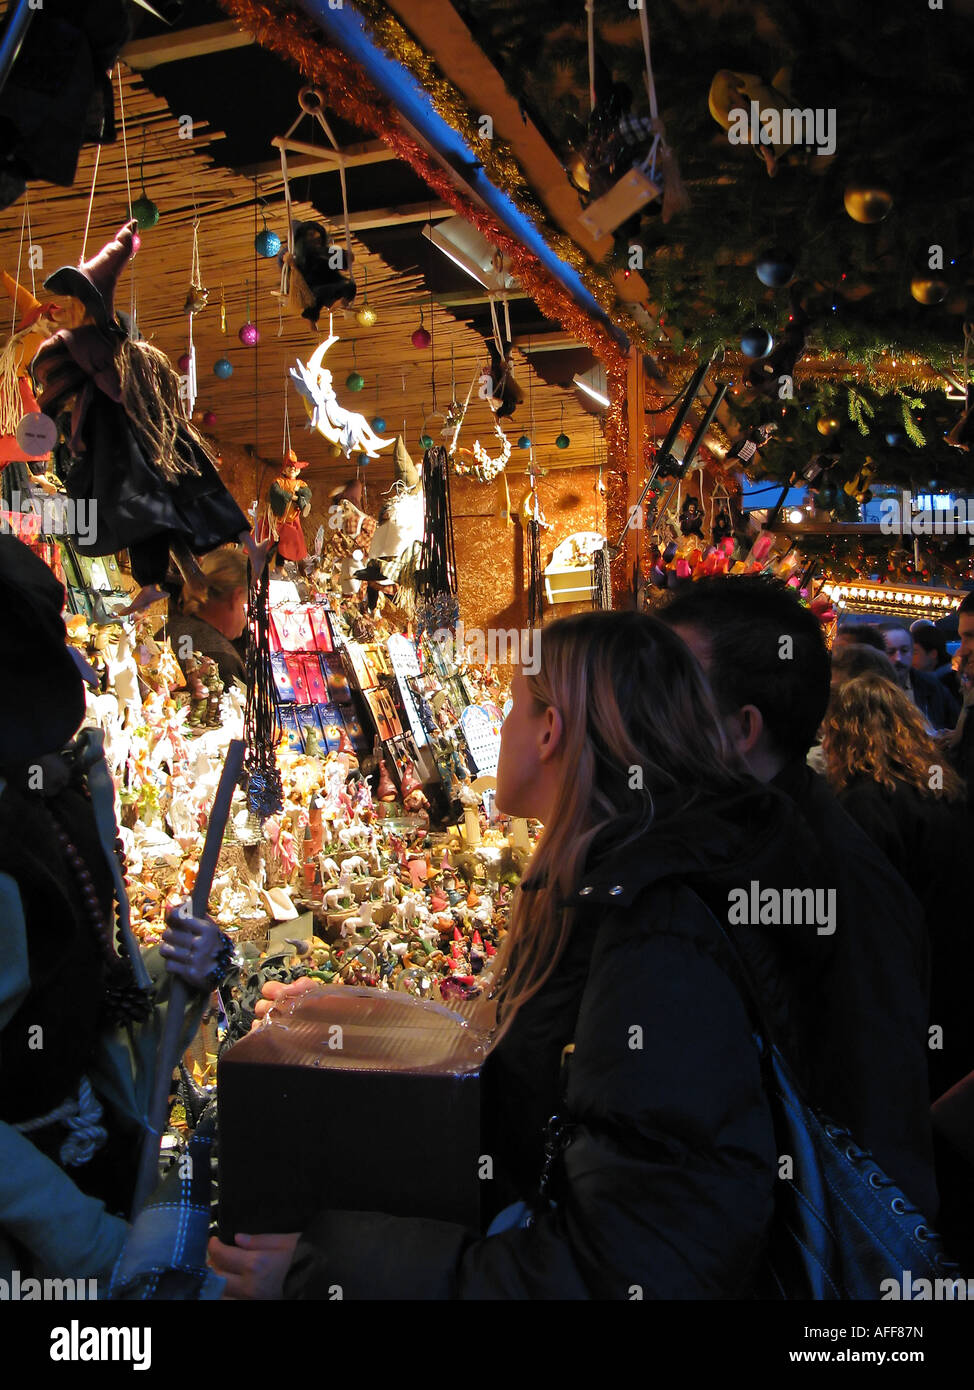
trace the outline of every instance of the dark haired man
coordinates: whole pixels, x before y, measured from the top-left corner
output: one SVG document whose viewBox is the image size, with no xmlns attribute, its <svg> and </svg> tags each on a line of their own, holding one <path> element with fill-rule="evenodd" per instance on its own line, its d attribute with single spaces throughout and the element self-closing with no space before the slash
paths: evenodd
<svg viewBox="0 0 974 1390">
<path fill-rule="evenodd" d="M 946 741 L 951 750 L 951 756 L 957 770 L 966 781 L 968 806 L 974 811 L 974 718 L 969 711 L 974 699 L 974 590 L 966 595 L 958 610 L 958 631 L 960 639 L 960 670 L 963 698 L 963 706 L 955 737 Z"/>
<path fill-rule="evenodd" d="M 919 710 L 934 732 L 955 727 L 959 712 L 959 705 L 945 685 L 933 675 L 914 666 L 914 637 L 908 629 L 894 623 L 883 628 L 887 654 L 894 666 L 898 685 Z"/>
<path fill-rule="evenodd" d="M 806 757 L 824 715 L 830 692 L 830 659 L 818 620 L 788 587 L 759 577 L 705 577 L 678 593 L 659 615 L 693 650 L 708 676 L 730 739 L 753 774 L 795 801 L 818 843 L 821 858 L 811 871 L 836 892 L 837 928 L 833 935 L 801 940 L 783 935 L 762 945 L 764 968 L 785 985 L 803 1036 L 841 1038 L 844 1044 L 810 1058 L 803 1077 L 811 1096 L 849 1129 L 932 1220 L 938 1207 L 932 1169 L 927 1066 L 928 950 L 921 907 L 891 864 L 841 808 L 824 781 L 807 766 Z"/>
</svg>

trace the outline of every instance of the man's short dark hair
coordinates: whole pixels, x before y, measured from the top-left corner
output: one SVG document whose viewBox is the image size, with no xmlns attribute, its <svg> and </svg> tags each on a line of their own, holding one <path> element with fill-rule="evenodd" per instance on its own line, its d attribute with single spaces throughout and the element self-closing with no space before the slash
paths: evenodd
<svg viewBox="0 0 974 1390">
<path fill-rule="evenodd" d="M 682 590 L 657 615 L 669 625 L 696 629 L 708 638 L 711 658 L 709 680 L 722 711 L 727 715 L 749 704 L 760 710 L 768 736 L 778 753 L 789 758 L 803 758 L 814 741 L 831 693 L 829 654 L 819 621 L 791 588 L 776 580 L 755 576 L 713 576 L 696 581 Z"/>
<path fill-rule="evenodd" d="M 843 638 L 854 644 L 865 646 L 884 653 L 886 649 L 882 632 L 877 625 L 866 623 L 856 623 L 840 627 L 839 632 Z"/>
<path fill-rule="evenodd" d="M 956 615 L 974 613 L 974 589 L 968 592 L 956 611 Z"/>
</svg>

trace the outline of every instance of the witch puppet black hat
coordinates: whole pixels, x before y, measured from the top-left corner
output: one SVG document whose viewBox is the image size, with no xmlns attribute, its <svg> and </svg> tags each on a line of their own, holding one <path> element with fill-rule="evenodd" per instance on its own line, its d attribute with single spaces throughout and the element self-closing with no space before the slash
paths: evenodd
<svg viewBox="0 0 974 1390">
<path fill-rule="evenodd" d="M 396 477 L 393 487 L 398 483 L 402 484 L 405 491 L 412 493 L 418 489 L 421 483 L 421 477 L 404 443 L 403 437 L 400 433 L 396 438 L 392 457 L 395 469 Z M 391 487 L 388 492 L 392 491 Z"/>
<path fill-rule="evenodd" d="M 58 295 L 70 295 L 80 300 L 94 320 L 102 327 L 120 326 L 114 308 L 114 293 L 119 277 L 136 250 L 135 239 L 138 223 L 133 219 L 121 227 L 112 241 L 106 244 L 94 257 L 78 266 L 62 266 L 44 281 L 44 288 Z"/>
<path fill-rule="evenodd" d="M 0 768 L 20 768 L 43 756 L 60 751 L 76 733 L 85 715 L 85 699 L 82 675 L 66 642 L 66 629 L 62 614 L 66 593 L 54 574 L 36 554 L 14 536 L 0 533 L 0 670 Z"/>
</svg>

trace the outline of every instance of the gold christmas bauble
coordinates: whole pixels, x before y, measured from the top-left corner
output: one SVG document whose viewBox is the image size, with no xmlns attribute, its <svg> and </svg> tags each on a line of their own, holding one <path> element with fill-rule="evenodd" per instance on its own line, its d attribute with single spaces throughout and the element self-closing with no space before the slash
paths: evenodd
<svg viewBox="0 0 974 1390">
<path fill-rule="evenodd" d="M 817 420 L 816 425 L 818 432 L 825 437 L 831 437 L 838 433 L 841 427 L 840 421 L 833 416 L 827 416 Z"/>
<path fill-rule="evenodd" d="M 918 274 L 913 277 L 910 284 L 910 291 L 915 300 L 924 305 L 929 306 L 940 304 L 946 298 L 949 288 L 948 284 L 941 278 L 925 274 Z"/>
<path fill-rule="evenodd" d="M 378 315 L 369 303 L 365 301 L 355 314 L 355 318 L 358 325 L 364 328 L 370 328 L 376 324 Z"/>
<path fill-rule="evenodd" d="M 852 219 L 861 224 L 872 224 L 883 220 L 891 210 L 893 203 L 892 195 L 887 190 L 874 186 L 860 186 L 852 185 L 844 191 L 844 204 L 846 212 Z"/>
</svg>

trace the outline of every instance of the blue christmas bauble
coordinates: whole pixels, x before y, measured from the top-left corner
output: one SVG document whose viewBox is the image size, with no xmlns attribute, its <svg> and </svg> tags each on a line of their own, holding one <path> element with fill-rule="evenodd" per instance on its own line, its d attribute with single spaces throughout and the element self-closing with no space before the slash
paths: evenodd
<svg viewBox="0 0 974 1390">
<path fill-rule="evenodd" d="M 371 420 L 371 429 L 377 434 L 381 435 L 385 432 L 387 427 L 385 419 L 380 416 L 377 416 Z"/>
<path fill-rule="evenodd" d="M 517 446 L 519 449 L 526 450 L 531 447 L 531 442 L 530 437 L 525 434 L 525 435 L 520 436 L 517 442 Z"/>
<path fill-rule="evenodd" d="M 755 325 L 746 330 L 742 336 L 740 342 L 741 349 L 745 356 L 754 359 L 759 359 L 765 357 L 771 352 L 773 341 L 771 334 L 762 327 Z"/>
<path fill-rule="evenodd" d="M 233 366 L 229 359 L 224 356 L 218 359 L 214 364 L 213 370 L 216 376 L 221 379 L 229 379 L 233 373 Z"/>
<path fill-rule="evenodd" d="M 892 448 L 896 448 L 903 444 L 904 440 L 904 436 L 902 432 L 895 430 L 890 430 L 886 432 L 885 439 L 888 446 Z"/>
<path fill-rule="evenodd" d="M 756 274 L 761 283 L 770 288 L 781 288 L 788 284 L 795 274 L 795 260 L 788 253 L 775 250 L 768 250 L 758 260 L 755 267 Z"/>
<path fill-rule="evenodd" d="M 262 257 L 269 258 L 277 256 L 282 246 L 280 236 L 266 227 L 255 236 L 254 245 L 257 252 Z"/>
</svg>

